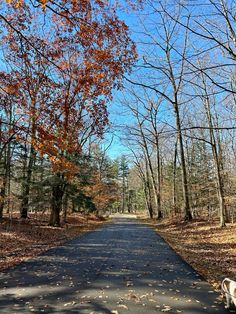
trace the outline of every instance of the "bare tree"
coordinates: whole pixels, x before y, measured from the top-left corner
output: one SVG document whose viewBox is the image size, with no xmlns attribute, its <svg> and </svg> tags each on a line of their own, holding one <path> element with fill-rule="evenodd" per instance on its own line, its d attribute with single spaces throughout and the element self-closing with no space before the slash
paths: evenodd
<svg viewBox="0 0 236 314">
<path fill-rule="evenodd" d="M 143 62 L 140 66 L 140 71 L 147 70 L 146 80 L 138 78 L 126 79 L 133 84 L 151 90 L 164 99 L 166 103 L 171 105 L 174 112 L 177 136 L 178 136 L 179 152 L 181 161 L 182 173 L 182 183 L 184 203 L 184 220 L 192 220 L 190 208 L 188 182 L 186 163 L 182 130 L 181 119 L 181 106 L 187 101 L 183 99 L 183 90 L 185 87 L 185 67 L 187 55 L 188 34 L 188 30 L 187 28 L 184 35 L 181 39 L 182 43 L 179 42 L 180 38 L 178 19 L 179 19 L 179 12 L 175 12 L 176 21 L 170 18 L 165 12 L 162 5 L 155 2 L 150 4 L 150 5 L 157 15 L 157 22 L 152 22 L 152 30 L 148 30 L 147 26 L 143 21 L 143 26 L 144 30 L 143 34 L 151 47 L 152 47 L 152 54 L 147 52 L 147 56 L 143 56 Z M 178 50 L 180 57 L 176 58 L 176 50 Z"/>
</svg>

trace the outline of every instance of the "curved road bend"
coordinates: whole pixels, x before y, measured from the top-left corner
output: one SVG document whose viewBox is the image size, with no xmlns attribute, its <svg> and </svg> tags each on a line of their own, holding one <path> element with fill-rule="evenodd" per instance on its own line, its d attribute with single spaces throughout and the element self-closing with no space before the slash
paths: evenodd
<svg viewBox="0 0 236 314">
<path fill-rule="evenodd" d="M 112 223 L 105 225 L 101 228 L 70 241 L 60 247 L 50 250 L 39 256 L 0 273 L 0 314 L 29 313 L 69 313 L 92 314 L 103 313 L 112 314 L 132 313 L 137 314 L 145 313 L 149 314 L 156 313 L 184 313 L 188 314 L 211 313 L 228 313 L 209 284 L 204 281 L 193 269 L 184 262 L 173 251 L 152 229 L 131 218 L 118 218 L 113 219 Z"/>
</svg>

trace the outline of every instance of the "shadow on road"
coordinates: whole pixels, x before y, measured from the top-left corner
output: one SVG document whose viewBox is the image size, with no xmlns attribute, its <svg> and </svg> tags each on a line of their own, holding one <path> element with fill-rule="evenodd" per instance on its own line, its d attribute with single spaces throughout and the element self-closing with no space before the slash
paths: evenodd
<svg viewBox="0 0 236 314">
<path fill-rule="evenodd" d="M 63 246 L 50 250 L 39 256 L 1 273 L 0 313 L 91 313 L 151 313 L 185 313 L 189 314 L 198 313 L 227 313 L 219 297 L 205 281 L 173 252 L 163 240 L 151 229 L 133 219 L 116 218 L 113 223 L 107 225 L 102 228 L 68 242 Z"/>
</svg>

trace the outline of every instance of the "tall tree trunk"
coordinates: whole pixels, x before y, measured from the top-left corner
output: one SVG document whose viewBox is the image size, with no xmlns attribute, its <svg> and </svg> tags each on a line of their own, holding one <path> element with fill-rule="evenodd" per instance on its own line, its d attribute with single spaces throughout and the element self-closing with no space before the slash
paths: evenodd
<svg viewBox="0 0 236 314">
<path fill-rule="evenodd" d="M 158 211 L 157 215 L 157 219 L 158 219 L 162 218 L 161 203 L 161 169 L 160 154 L 159 139 L 157 133 L 156 135 L 156 152 L 157 170 L 157 204 Z"/>
<path fill-rule="evenodd" d="M 51 209 L 51 212 L 49 220 L 49 225 L 52 226 L 60 226 L 60 213 L 62 209 L 63 199 L 65 188 L 62 175 L 58 173 L 55 178 L 56 179 L 52 187 Z"/>
<path fill-rule="evenodd" d="M 68 206 L 68 193 L 66 192 L 64 193 L 63 202 L 63 219 L 65 223 L 67 222 Z"/>
<path fill-rule="evenodd" d="M 10 126 L 12 122 L 12 107 L 10 107 L 9 110 L 9 123 L 8 136 L 9 140 L 8 140 L 7 144 L 4 145 L 4 151 L 3 149 L 4 155 L 3 159 L 4 168 L 2 180 L 0 190 L 0 222 L 2 221 L 3 215 L 4 206 L 5 206 L 6 197 L 7 185 L 8 187 L 8 197 L 10 194 L 10 188 L 11 166 L 11 142 L 12 136 L 11 131 L 12 131 Z M 2 137 L 2 127 L 0 124 L 0 141 Z M 8 198 L 8 206 L 9 204 L 9 196 Z M 2 153 L 0 157 L 2 157 Z M 8 208 L 9 210 L 9 205 Z"/>
<path fill-rule="evenodd" d="M 153 218 L 153 213 L 152 196 L 152 192 L 151 194 L 152 189 L 150 185 L 150 181 L 149 168 L 147 159 L 145 157 L 145 186 L 147 198 L 147 205 L 150 218 Z"/>
<path fill-rule="evenodd" d="M 153 209 L 151 199 L 150 191 L 150 187 L 148 183 L 149 181 L 149 177 L 147 165 L 145 158 L 144 161 L 145 163 L 143 168 L 142 165 L 139 161 L 136 155 L 133 151 L 136 161 L 135 163 L 138 169 L 142 183 L 143 183 L 143 189 L 145 198 L 145 202 L 147 211 L 149 214 L 150 218 L 153 218 Z"/>
<path fill-rule="evenodd" d="M 172 196 L 172 204 L 174 211 L 175 215 L 177 212 L 177 202 L 176 185 L 176 175 L 177 159 L 177 151 L 178 139 L 176 139 L 175 147 L 174 152 L 173 169 L 173 179 Z"/>
<path fill-rule="evenodd" d="M 75 201 L 76 200 L 72 199 L 72 213 L 75 213 L 76 211 L 76 206 Z"/>
<path fill-rule="evenodd" d="M 31 142 L 29 154 L 28 159 L 28 166 L 27 164 L 27 160 L 26 163 L 27 167 L 25 179 L 23 182 L 22 191 L 23 191 L 22 198 L 20 213 L 21 213 L 21 218 L 27 218 L 28 216 L 29 199 L 31 182 L 32 176 L 33 167 L 35 160 L 36 156 L 36 152 L 33 145 L 35 141 L 36 133 L 36 104 L 37 86 L 35 94 L 32 96 L 31 101 L 31 108 L 30 106 L 31 113 L 30 130 Z"/>
<path fill-rule="evenodd" d="M 127 201 L 127 209 L 128 213 L 131 213 L 132 211 L 132 206 L 131 208 L 132 204 L 132 197 L 131 190 L 128 190 Z"/>
<path fill-rule="evenodd" d="M 30 188 L 32 176 L 33 167 L 35 159 L 35 150 L 32 144 L 31 143 L 30 149 L 29 158 L 28 162 L 26 175 L 23 181 L 22 192 L 22 198 L 20 214 L 21 212 L 21 218 L 27 218 L 28 216 L 29 198 L 30 192 Z M 26 162 L 27 164 L 27 159 Z"/>
<path fill-rule="evenodd" d="M 167 62 L 169 67 L 170 79 L 173 89 L 173 99 L 172 103 L 175 114 L 177 134 L 179 143 L 180 155 L 181 162 L 182 178 L 183 197 L 184 201 L 184 220 L 187 221 L 192 220 L 192 215 L 190 210 L 189 193 L 188 181 L 186 164 L 185 157 L 184 147 L 182 133 L 180 117 L 179 108 L 179 100 L 178 95 L 183 77 L 182 74 L 179 79 L 179 83 L 178 84 L 174 74 L 173 68 L 173 64 L 171 61 L 169 43 L 167 39 L 166 56 Z M 182 65 L 182 71 L 183 69 L 184 62 L 184 58 L 183 56 Z M 187 36 L 185 39 L 186 40 Z"/>
<path fill-rule="evenodd" d="M 8 177 L 7 168 L 6 163 L 7 165 L 7 153 L 5 150 L 4 163 L 4 171 L 1 184 L 0 193 L 0 222 L 2 222 L 3 215 L 3 211 L 5 202 L 6 193 L 7 181 Z"/>
<path fill-rule="evenodd" d="M 125 186 L 125 177 L 123 174 L 122 183 L 122 213 L 126 212 L 125 211 L 125 195 L 126 191 Z"/>
<path fill-rule="evenodd" d="M 219 211 L 220 223 L 220 227 L 224 227 L 226 219 L 225 214 L 226 211 L 224 197 L 224 192 L 223 179 L 221 173 L 221 169 L 219 157 L 218 153 L 216 140 L 214 132 L 211 112 L 210 107 L 210 100 L 207 94 L 206 89 L 206 85 L 205 87 L 204 85 L 206 94 L 205 101 L 205 106 L 208 123 L 211 144 L 213 157 L 215 165 L 216 173 L 216 180 L 217 188 L 219 203 Z"/>
<path fill-rule="evenodd" d="M 145 158 L 148 169 L 149 168 L 151 180 L 150 180 L 153 192 L 154 200 L 156 211 L 156 218 L 158 219 L 162 217 L 161 206 L 160 200 L 160 196 L 156 180 L 152 163 L 148 149 L 148 145 L 145 134 L 144 133 L 142 128 L 142 124 L 140 121 L 138 116 L 137 115 L 138 124 L 139 122 L 139 127 L 143 142 L 143 147 L 144 153 L 146 157 Z M 159 152 L 159 150 L 157 145 L 157 149 Z M 160 164 L 160 160 L 159 158 L 159 162 Z"/>
<path fill-rule="evenodd" d="M 9 142 L 7 146 L 7 151 L 6 168 L 6 174 L 7 180 L 6 178 L 7 184 L 7 193 L 8 197 L 7 202 L 7 213 L 11 212 L 10 211 L 10 202 L 11 184 L 11 155 L 14 148 L 11 149 L 11 142 Z"/>
<path fill-rule="evenodd" d="M 4 176 L 1 189 L 0 190 L 0 198 L 1 196 L 0 205 L 0 223 L 2 222 L 3 218 L 3 212 L 5 201 L 6 187 L 6 183 L 5 176 Z"/>
<path fill-rule="evenodd" d="M 224 198 L 225 198 L 224 176 L 224 164 L 223 160 L 224 160 L 222 148 L 222 144 L 220 134 L 220 130 L 216 130 L 215 132 L 216 134 L 215 139 L 216 137 L 216 149 L 218 157 L 217 160 L 218 160 L 219 168 L 219 172 L 221 179 L 220 178 L 221 184 L 221 188 L 223 193 L 221 197 L 222 197 L 223 201 L 223 205 L 222 213 L 220 209 L 219 215 L 221 216 L 222 214 L 223 212 L 224 219 L 220 218 L 221 220 L 220 225 L 221 223 L 221 227 L 224 227 L 226 222 L 228 222 L 230 221 L 227 209 Z M 215 116 L 216 122 L 216 126 L 219 126 L 218 119 L 218 115 L 217 111 L 215 107 L 215 103 L 214 102 Z M 224 220 L 224 222 L 221 221 Z"/>
<path fill-rule="evenodd" d="M 144 187 L 144 191 L 145 197 L 146 207 L 149 214 L 149 216 L 152 220 L 153 216 L 153 210 L 152 205 L 150 201 L 150 194 L 148 190 L 147 183 L 145 182 L 143 183 Z"/>
<path fill-rule="evenodd" d="M 182 175 L 183 188 L 184 208 L 184 219 L 187 221 L 192 219 L 192 215 L 190 210 L 189 195 L 188 185 L 187 174 L 184 149 L 182 134 L 180 119 L 179 112 L 178 102 L 176 101 L 174 105 L 174 107 L 176 118 L 176 123 L 178 138 L 180 150 L 181 163 Z"/>
</svg>

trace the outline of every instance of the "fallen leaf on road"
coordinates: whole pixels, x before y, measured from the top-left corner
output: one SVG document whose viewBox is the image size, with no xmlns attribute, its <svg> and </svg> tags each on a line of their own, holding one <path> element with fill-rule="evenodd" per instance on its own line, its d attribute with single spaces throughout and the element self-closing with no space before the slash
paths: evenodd
<svg viewBox="0 0 236 314">
<path fill-rule="evenodd" d="M 164 308 L 160 310 L 163 312 L 167 312 L 171 310 L 171 307 L 169 306 L 164 306 Z"/>
<path fill-rule="evenodd" d="M 126 284 L 127 287 L 132 286 L 133 286 L 133 282 L 131 281 L 127 281 Z"/>
<path fill-rule="evenodd" d="M 128 309 L 128 307 L 126 306 L 127 305 L 121 304 L 117 306 L 120 308 Z"/>
</svg>

